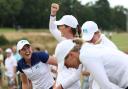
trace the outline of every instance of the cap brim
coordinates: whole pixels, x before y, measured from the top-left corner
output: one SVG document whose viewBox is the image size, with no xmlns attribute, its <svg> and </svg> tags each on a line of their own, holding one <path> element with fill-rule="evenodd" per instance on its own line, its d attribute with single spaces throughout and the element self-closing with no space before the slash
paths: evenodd
<svg viewBox="0 0 128 89">
<path fill-rule="evenodd" d="M 53 22 L 57 25 L 63 25 L 64 23 L 60 20 L 58 21 Z"/>
<path fill-rule="evenodd" d="M 29 45 L 31 44 L 27 43 L 23 45 L 20 46 L 22 47 L 19 47 L 18 51 L 22 49 L 25 45 Z"/>
<path fill-rule="evenodd" d="M 90 41 L 93 37 L 94 33 L 90 33 L 92 34 L 84 34 L 82 35 L 82 39 L 86 41 Z"/>
</svg>

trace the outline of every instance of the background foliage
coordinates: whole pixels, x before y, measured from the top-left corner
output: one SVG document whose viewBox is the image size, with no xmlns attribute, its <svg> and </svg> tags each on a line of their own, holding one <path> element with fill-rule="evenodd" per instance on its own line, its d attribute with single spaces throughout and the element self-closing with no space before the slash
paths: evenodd
<svg viewBox="0 0 128 89">
<path fill-rule="evenodd" d="M 127 9 L 121 6 L 117 6 L 114 8 L 110 8 L 110 5 L 108 1 L 106 0 L 99 0 L 94 4 L 90 2 L 85 5 L 81 5 L 79 1 L 75 0 L 0 0 L 0 27 L 11 27 L 20 28 L 18 27 L 25 28 L 48 28 L 49 19 L 50 11 L 50 7 L 51 3 L 55 2 L 60 4 L 60 10 L 58 14 L 57 15 L 57 19 L 61 19 L 59 18 L 66 14 L 71 14 L 75 16 L 78 20 L 80 25 L 82 25 L 85 21 L 90 20 L 91 20 L 95 21 L 102 30 L 110 30 L 115 29 L 119 31 L 126 31 L 126 17 L 124 13 Z"/>
</svg>

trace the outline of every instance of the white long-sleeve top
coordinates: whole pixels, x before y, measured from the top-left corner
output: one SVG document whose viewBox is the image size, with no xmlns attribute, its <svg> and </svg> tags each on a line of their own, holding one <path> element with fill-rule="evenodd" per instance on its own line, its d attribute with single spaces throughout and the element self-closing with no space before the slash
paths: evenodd
<svg viewBox="0 0 128 89">
<path fill-rule="evenodd" d="M 101 34 L 101 38 L 100 36 L 101 41 L 98 46 L 101 47 L 99 46 L 104 46 L 109 47 L 113 49 L 118 49 L 116 45 L 103 34 Z"/>
<path fill-rule="evenodd" d="M 67 82 L 66 82 L 68 78 L 70 78 L 71 74 L 72 74 L 77 71 L 75 70 L 77 69 L 72 68 L 68 68 L 64 66 L 63 69 L 64 70 L 60 72 L 57 77 L 57 81 L 55 81 L 59 84 L 60 82 L 61 84 L 66 83 L 64 82 L 69 83 Z M 76 82 L 73 83 L 75 84 L 72 84 L 65 89 L 81 89 L 80 84 L 81 86 L 80 81 L 76 81 Z M 62 85 L 62 86 L 63 86 L 64 85 Z"/>
<path fill-rule="evenodd" d="M 74 68 L 69 68 L 69 69 L 65 67 L 64 68 L 61 72 L 58 73 L 58 74 L 56 83 L 59 84 L 61 83 L 64 89 L 80 89 L 81 87 L 80 80 L 78 78 L 74 79 L 75 83 L 71 84 L 73 83 L 67 84 L 69 85 L 65 87 L 65 85 L 64 87 L 62 83 L 67 80 L 68 80 L 68 79 L 71 75 L 72 74 L 76 72 L 78 70 Z M 55 20 L 56 22 L 56 16 L 52 17 L 54 16 L 50 16 L 49 27 L 49 29 L 51 33 L 58 42 L 60 42 L 64 40 L 66 40 L 66 38 L 64 37 L 62 37 L 61 33 L 57 27 L 56 23 L 55 25 L 54 22 Z"/>
<path fill-rule="evenodd" d="M 54 16 L 50 16 L 49 27 L 49 29 L 51 33 L 55 38 L 58 42 L 62 42 L 60 41 L 67 39 L 63 37 L 62 37 L 61 33 L 58 29 L 56 24 L 54 24 L 54 21 L 56 21 L 56 16 L 52 17 Z"/>
<path fill-rule="evenodd" d="M 96 47 L 98 46 L 96 45 L 91 45 L 87 43 L 85 43 L 82 47 L 80 51 L 80 60 L 81 62 L 87 69 L 92 75 L 92 76 L 99 85 L 101 89 L 126 89 L 124 88 L 128 87 L 128 55 L 127 55 L 124 53 L 116 49 L 112 49 L 109 47 L 102 46 L 100 49 Z"/>
<path fill-rule="evenodd" d="M 101 48 L 105 46 L 110 48 L 113 49 L 118 49 L 116 45 L 103 34 L 102 33 L 100 37 L 101 41 L 97 46 L 99 48 Z M 90 76 L 89 79 L 89 85 L 90 89 L 101 89 L 97 82 Z M 109 60 L 109 59 L 108 58 L 108 60 Z"/>
</svg>

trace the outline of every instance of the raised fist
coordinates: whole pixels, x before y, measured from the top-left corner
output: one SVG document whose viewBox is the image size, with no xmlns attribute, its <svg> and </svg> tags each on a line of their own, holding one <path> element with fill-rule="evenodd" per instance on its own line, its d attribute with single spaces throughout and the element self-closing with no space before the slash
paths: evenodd
<svg viewBox="0 0 128 89">
<path fill-rule="evenodd" d="M 52 2 L 51 9 L 51 14 L 52 16 L 56 16 L 57 12 L 59 9 L 59 4 L 53 3 Z"/>
</svg>

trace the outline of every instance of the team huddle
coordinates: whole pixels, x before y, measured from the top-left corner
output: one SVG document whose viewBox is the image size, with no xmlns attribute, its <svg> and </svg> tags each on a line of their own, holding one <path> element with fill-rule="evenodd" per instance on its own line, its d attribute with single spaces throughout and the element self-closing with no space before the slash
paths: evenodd
<svg viewBox="0 0 128 89">
<path fill-rule="evenodd" d="M 49 29 L 52 34 L 58 42 L 57 47 L 56 45 L 54 56 L 50 56 L 48 53 L 44 52 L 33 52 L 32 49 L 31 44 L 26 40 L 20 40 L 17 44 L 17 50 L 22 57 L 22 59 L 18 62 L 17 66 L 17 70 L 20 71 L 20 77 L 22 81 L 22 89 L 81 89 L 81 86 L 80 77 L 82 73 L 88 74 L 86 78 L 90 78 L 87 82 L 88 87 L 82 89 L 128 89 L 128 55 L 119 50 L 114 43 L 110 40 L 103 34 L 101 32 L 98 28 L 97 24 L 93 21 L 87 21 L 83 24 L 81 28 L 80 27 L 78 22 L 76 18 L 72 15 L 65 15 L 58 21 L 56 21 L 56 17 L 57 13 L 59 10 L 59 5 L 55 3 L 54 2 L 51 6 L 51 13 L 49 23 Z M 51 74 L 50 73 L 49 64 L 57 66 L 57 76 L 55 80 L 53 78 Z"/>
</svg>

